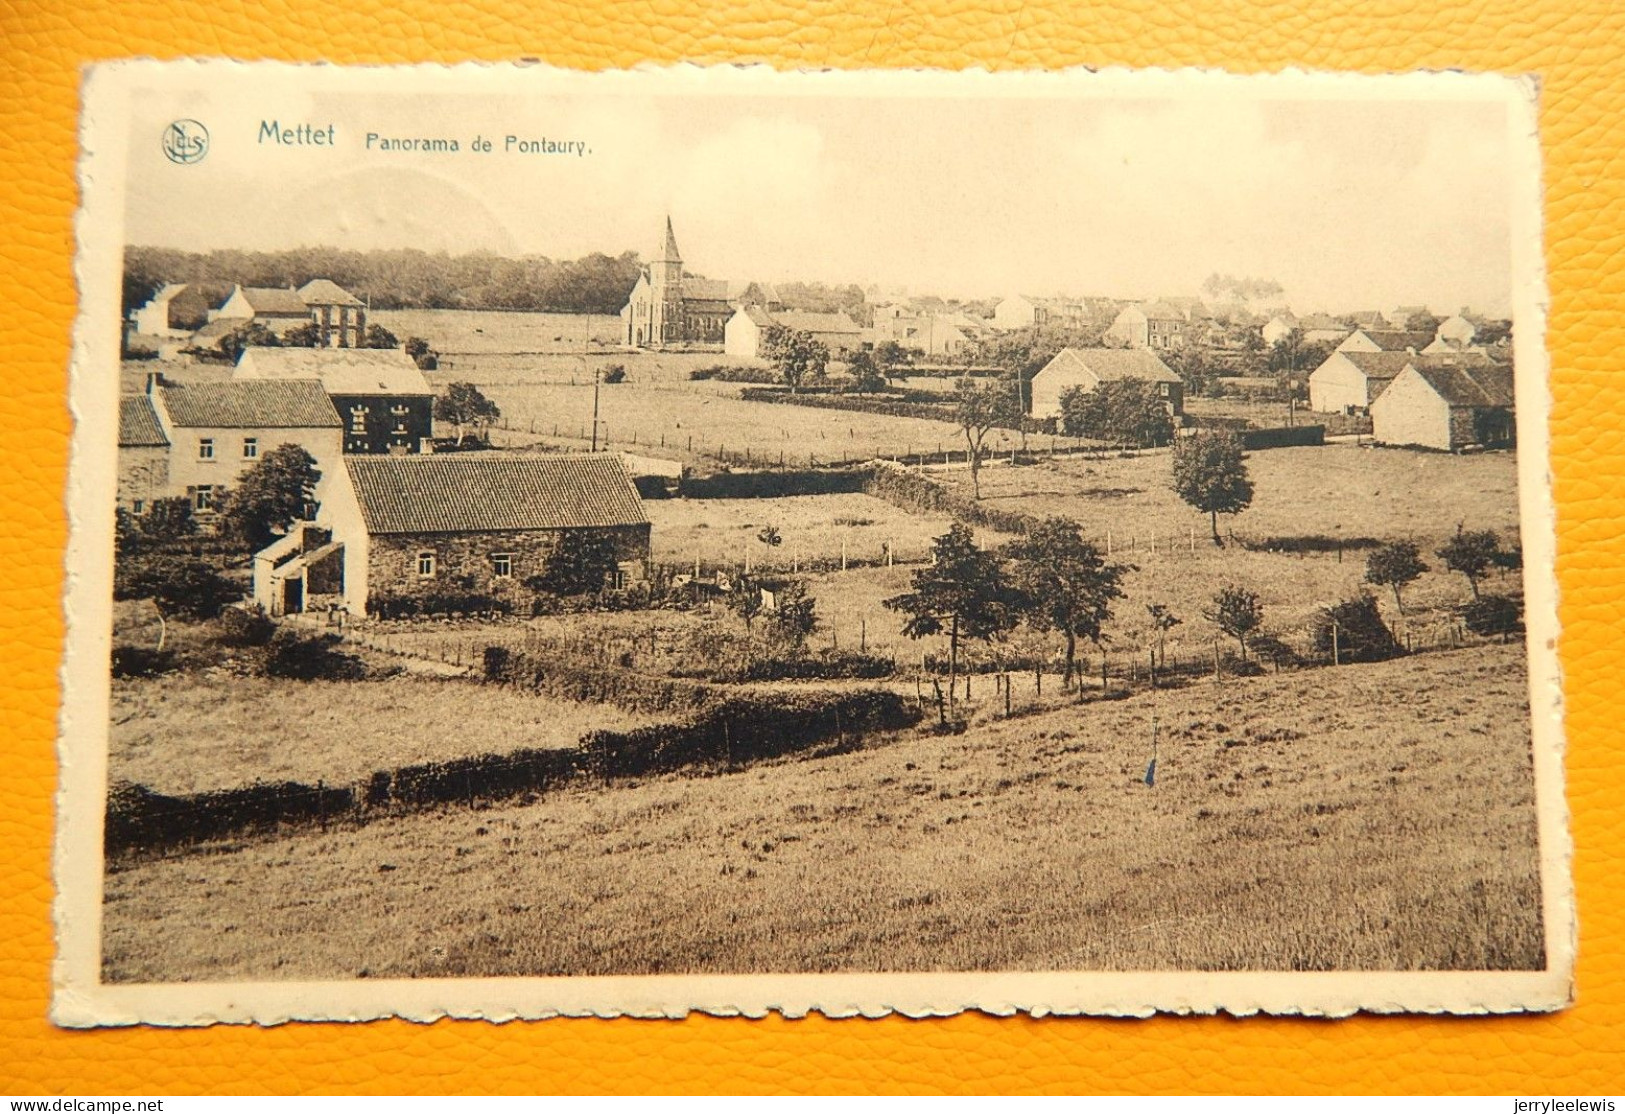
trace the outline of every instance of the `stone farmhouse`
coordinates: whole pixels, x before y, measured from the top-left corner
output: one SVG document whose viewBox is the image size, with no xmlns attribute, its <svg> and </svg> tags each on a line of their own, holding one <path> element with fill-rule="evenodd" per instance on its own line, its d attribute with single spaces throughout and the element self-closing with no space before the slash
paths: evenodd
<svg viewBox="0 0 1625 1114">
<path fill-rule="evenodd" d="M 284 444 L 298 444 L 312 455 L 323 475 L 315 494 L 318 504 L 324 499 L 342 460 L 342 424 L 321 384 L 308 380 L 236 380 L 220 383 L 175 385 L 155 373 L 148 376 L 146 393 L 120 399 L 118 504 L 135 513 L 143 513 L 154 498 L 186 496 L 201 519 L 208 519 L 218 500 L 263 453 Z"/>
<path fill-rule="evenodd" d="M 1032 377 L 1030 388 L 1030 413 L 1037 419 L 1061 417 L 1061 398 L 1072 389 L 1092 390 L 1107 381 L 1137 379 L 1155 384 L 1171 415 L 1177 417 L 1183 414 L 1183 381 L 1150 350 L 1143 348 L 1118 349 L 1066 347 Z"/>
<path fill-rule="evenodd" d="M 1418 358 L 1414 352 L 1392 351 L 1341 350 L 1332 352 L 1309 376 L 1310 409 L 1322 412 L 1363 412 L 1410 363 Z"/>
<path fill-rule="evenodd" d="M 207 323 L 211 312 L 220 306 L 225 295 L 207 284 L 189 283 L 169 283 L 160 288 L 147 303 L 132 312 L 131 321 L 137 333 L 156 338 L 175 340 L 188 338 Z"/>
<path fill-rule="evenodd" d="M 933 312 L 913 313 L 898 307 L 886 307 L 875 311 L 875 324 L 869 332 L 868 342 L 878 346 L 892 341 L 903 348 L 935 356 L 956 355 L 988 333 L 988 323 L 960 312 Z"/>
<path fill-rule="evenodd" d="M 347 453 L 404 453 L 433 452 L 433 390 L 411 357 L 399 349 L 250 347 L 244 350 L 233 373 L 233 381 L 310 381 L 320 384 L 344 423 L 343 451 Z"/>
<path fill-rule="evenodd" d="M 1513 368 L 1488 362 L 1477 366 L 1448 365 L 1426 360 L 1408 365 L 1370 405 L 1374 438 L 1381 443 L 1454 451 L 1468 447 L 1511 447 L 1516 441 Z"/>
<path fill-rule="evenodd" d="M 769 330 L 775 326 L 808 333 L 827 347 L 832 357 L 838 358 L 860 349 L 865 341 L 864 331 L 844 312 L 822 313 L 799 311 L 770 311 L 762 306 L 742 306 L 728 320 L 725 335 L 724 352 L 729 355 L 756 358 L 762 356 L 762 345 Z"/>
<path fill-rule="evenodd" d="M 1356 329 L 1340 342 L 1336 350 L 1346 352 L 1407 352 L 1419 353 L 1435 340 L 1434 333 L 1360 327 Z"/>
<path fill-rule="evenodd" d="M 226 294 L 209 283 L 166 284 L 144 305 L 131 312 L 131 322 L 136 333 L 162 340 L 187 342 L 160 347 L 167 355 L 184 347 L 211 347 L 224 335 L 253 322 L 262 325 L 279 335 L 309 322 L 317 326 L 316 342 L 319 347 L 353 348 L 362 345 L 366 327 L 366 306 L 360 299 L 330 280 L 322 277 L 297 288 L 231 286 Z"/>
<path fill-rule="evenodd" d="M 610 538 L 620 559 L 619 580 L 623 585 L 646 577 L 651 527 L 629 473 L 617 454 L 538 455 L 472 453 L 425 456 L 352 455 L 344 458 L 336 484 L 316 520 L 302 524 L 254 557 L 254 597 L 273 615 L 335 602 L 356 615 L 383 600 L 477 595 L 526 604 L 535 594 L 524 582 L 542 572 L 548 557 L 567 533 L 589 532 Z"/>
</svg>

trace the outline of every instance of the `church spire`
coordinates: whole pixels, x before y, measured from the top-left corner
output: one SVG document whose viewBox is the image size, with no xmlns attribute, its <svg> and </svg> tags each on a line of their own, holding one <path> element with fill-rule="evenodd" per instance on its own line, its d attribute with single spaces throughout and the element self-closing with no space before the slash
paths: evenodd
<svg viewBox="0 0 1625 1114">
<path fill-rule="evenodd" d="M 668 213 L 666 221 L 664 244 L 662 249 L 661 262 L 681 263 L 681 256 L 676 243 L 671 219 Z"/>
</svg>

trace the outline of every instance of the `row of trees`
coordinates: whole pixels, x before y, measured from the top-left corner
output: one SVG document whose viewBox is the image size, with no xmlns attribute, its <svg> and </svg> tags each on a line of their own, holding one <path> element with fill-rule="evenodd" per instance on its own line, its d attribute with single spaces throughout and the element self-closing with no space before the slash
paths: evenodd
<svg viewBox="0 0 1625 1114">
<path fill-rule="evenodd" d="M 191 350 L 202 358 L 235 363 L 244 351 L 251 347 L 290 347 L 313 348 L 319 346 L 320 327 L 312 321 L 287 329 L 280 335 L 261 322 L 250 321 L 218 338 L 212 350 Z M 393 349 L 402 345 L 394 333 L 378 324 L 369 324 L 362 337 L 359 347 L 367 349 Z M 408 337 L 409 354 L 418 359 L 430 351 L 426 341 Z"/>
<path fill-rule="evenodd" d="M 1024 623 L 1035 630 L 1059 633 L 1064 643 L 1066 684 L 1072 683 L 1079 638 L 1098 645 L 1115 601 L 1123 597 L 1122 581 L 1128 567 L 1107 562 L 1095 546 L 1083 538 L 1078 523 L 1066 518 L 1050 518 L 1035 526 L 1025 537 L 998 553 L 980 548 L 970 527 L 959 521 L 934 541 L 932 564 L 913 573 L 910 591 L 885 600 L 883 605 L 906 616 L 903 632 L 913 639 L 947 633 L 949 641 L 949 704 L 951 708 L 962 639 L 990 640 Z"/>
<path fill-rule="evenodd" d="M 377 309 L 426 308 L 513 310 L 605 314 L 618 314 L 638 278 L 641 264 L 635 251 L 612 256 L 597 252 L 575 260 L 554 260 L 540 255 L 509 258 L 485 251 L 454 255 L 416 250 L 347 251 L 329 247 L 306 247 L 267 253 L 225 249 L 205 253 L 139 246 L 125 250 L 123 304 L 126 314 L 147 302 L 165 282 L 212 283 L 228 290 L 231 284 L 270 287 L 298 287 L 315 278 L 330 278 Z"/>
</svg>

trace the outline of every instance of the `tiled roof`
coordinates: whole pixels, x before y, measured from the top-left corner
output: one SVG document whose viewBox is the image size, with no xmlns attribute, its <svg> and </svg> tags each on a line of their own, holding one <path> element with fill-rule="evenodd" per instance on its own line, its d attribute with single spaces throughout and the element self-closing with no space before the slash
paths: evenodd
<svg viewBox="0 0 1625 1114">
<path fill-rule="evenodd" d="M 118 446 L 123 447 L 164 447 L 170 443 L 160 427 L 150 400 L 145 394 L 120 396 Z"/>
<path fill-rule="evenodd" d="M 685 277 L 683 281 L 683 296 L 685 300 L 696 301 L 728 301 L 728 285 L 726 281 L 692 277 Z"/>
<path fill-rule="evenodd" d="M 1334 355 L 1340 355 L 1352 363 L 1369 379 L 1392 379 L 1401 373 L 1407 365 L 1416 362 L 1418 358 L 1405 351 L 1394 352 L 1388 351 L 1379 352 L 1345 351 Z"/>
<path fill-rule="evenodd" d="M 235 380 L 221 383 L 160 387 L 160 400 L 174 427 L 258 428 L 332 428 L 342 426 L 339 417 L 321 384 L 313 380 Z"/>
<path fill-rule="evenodd" d="M 640 498 L 620 457 L 613 454 L 525 455 L 478 451 L 432 455 L 392 456 L 347 456 L 345 461 L 368 533 L 377 534 L 513 531 L 647 524 Z"/>
<path fill-rule="evenodd" d="M 1143 348 L 1114 349 L 1104 348 L 1078 348 L 1068 347 L 1063 349 L 1037 374 L 1041 375 L 1053 369 L 1064 370 L 1070 367 L 1086 369 L 1101 381 L 1137 379 L 1155 382 L 1180 383 L 1181 378 L 1153 353 Z"/>
<path fill-rule="evenodd" d="M 426 396 L 434 394 L 432 389 L 412 358 L 400 349 L 252 347 L 245 349 L 233 374 L 236 381 L 265 380 L 317 380 L 333 395 L 378 395 Z"/>
<path fill-rule="evenodd" d="M 1157 301 L 1141 306 L 1142 311 L 1148 320 L 1164 320 L 1185 321 L 1187 317 L 1185 311 L 1178 306 L 1165 301 Z"/>
<path fill-rule="evenodd" d="M 312 280 L 298 290 L 298 294 L 304 305 L 334 305 L 356 307 L 364 304 L 356 297 L 332 281 L 324 278 Z"/>
<path fill-rule="evenodd" d="M 1421 331 L 1413 332 L 1398 330 L 1366 330 L 1364 334 L 1386 352 L 1402 352 L 1414 347 L 1418 352 L 1433 341 L 1434 333 Z"/>
<path fill-rule="evenodd" d="M 1510 407 L 1515 405 L 1512 368 L 1495 365 L 1470 368 L 1438 364 L 1431 361 L 1426 361 L 1414 366 L 1417 373 L 1452 407 Z"/>
<path fill-rule="evenodd" d="M 242 318 L 217 318 L 203 326 L 191 335 L 190 342 L 194 345 L 206 348 L 223 337 L 249 325 L 249 320 Z"/>
<path fill-rule="evenodd" d="M 297 316 L 304 317 L 309 315 L 309 309 L 297 291 L 281 288 L 256 288 L 242 287 L 242 292 L 248 304 L 257 314 Z"/>
</svg>

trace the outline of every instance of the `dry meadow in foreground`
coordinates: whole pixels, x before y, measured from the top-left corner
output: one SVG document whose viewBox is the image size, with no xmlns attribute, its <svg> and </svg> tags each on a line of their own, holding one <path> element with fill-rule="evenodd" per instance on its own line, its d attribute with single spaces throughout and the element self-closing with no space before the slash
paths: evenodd
<svg viewBox="0 0 1625 1114">
<path fill-rule="evenodd" d="M 105 880 L 104 973 L 112 981 L 799 971 L 1059 969 L 1529 969 L 1544 965 L 1523 647 L 1514 643 L 1418 656 L 1389 663 L 1208 683 L 1003 721 L 979 720 L 961 737 L 908 733 L 849 753 L 782 761 L 710 776 L 671 776 L 568 790 L 524 804 L 460 808 L 114 864 Z M 1142 784 L 1156 715 L 1161 736 L 1157 786 Z"/>
</svg>

